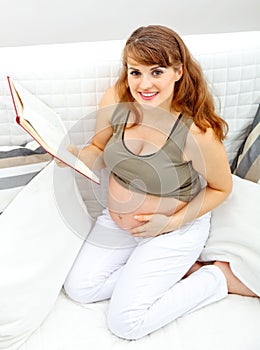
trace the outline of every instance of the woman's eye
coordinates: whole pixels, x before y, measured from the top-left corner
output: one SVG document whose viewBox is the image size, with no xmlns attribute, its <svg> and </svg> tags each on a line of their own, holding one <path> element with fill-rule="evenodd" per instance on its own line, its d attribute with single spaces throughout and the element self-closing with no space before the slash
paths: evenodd
<svg viewBox="0 0 260 350">
<path fill-rule="evenodd" d="M 152 74 L 154 76 L 158 76 L 164 73 L 162 72 L 164 71 L 157 69 L 153 71 Z"/>
<path fill-rule="evenodd" d="M 138 71 L 132 71 L 131 70 L 130 75 L 135 76 L 139 76 L 140 74 L 140 72 Z"/>
</svg>

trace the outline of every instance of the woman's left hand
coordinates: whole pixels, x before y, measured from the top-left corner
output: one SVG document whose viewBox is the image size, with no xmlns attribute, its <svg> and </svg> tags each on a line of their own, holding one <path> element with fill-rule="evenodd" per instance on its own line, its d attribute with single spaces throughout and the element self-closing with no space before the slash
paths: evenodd
<svg viewBox="0 0 260 350">
<path fill-rule="evenodd" d="M 132 236 L 136 237 L 145 238 L 154 237 L 170 231 L 169 226 L 169 224 L 172 219 L 173 218 L 162 214 L 149 214 L 147 215 L 138 215 L 134 216 L 135 219 L 141 223 L 143 223 L 141 225 L 131 229 L 130 231 Z"/>
</svg>

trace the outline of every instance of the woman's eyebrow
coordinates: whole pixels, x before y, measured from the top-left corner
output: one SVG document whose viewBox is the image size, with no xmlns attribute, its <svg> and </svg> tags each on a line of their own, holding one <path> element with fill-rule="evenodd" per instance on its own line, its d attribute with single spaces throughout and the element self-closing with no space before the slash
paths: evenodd
<svg viewBox="0 0 260 350">
<path fill-rule="evenodd" d="M 167 68 L 165 66 L 157 65 L 156 66 L 152 66 L 150 69 L 151 71 L 155 69 L 162 68 Z M 127 68 L 127 69 L 132 70 L 140 71 L 138 70 L 140 69 L 130 66 L 128 67 Z"/>
<path fill-rule="evenodd" d="M 129 66 L 129 67 L 126 68 L 130 70 L 135 70 L 139 71 L 140 70 L 134 67 Z"/>
</svg>

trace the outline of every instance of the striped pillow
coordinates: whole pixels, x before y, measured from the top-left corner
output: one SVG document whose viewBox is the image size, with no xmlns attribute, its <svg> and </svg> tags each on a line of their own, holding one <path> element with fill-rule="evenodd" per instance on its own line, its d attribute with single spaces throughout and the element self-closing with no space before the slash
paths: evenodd
<svg viewBox="0 0 260 350">
<path fill-rule="evenodd" d="M 53 158 L 43 150 L 34 140 L 23 146 L 1 146 L 0 149 L 0 214 L 18 193 L 44 166 Z"/>
<path fill-rule="evenodd" d="M 231 168 L 232 173 L 242 178 L 256 182 L 260 182 L 260 106 L 259 104 L 257 112 L 252 124 L 250 125 L 247 136 L 245 140 L 241 146 L 236 157 L 233 162 Z"/>
</svg>

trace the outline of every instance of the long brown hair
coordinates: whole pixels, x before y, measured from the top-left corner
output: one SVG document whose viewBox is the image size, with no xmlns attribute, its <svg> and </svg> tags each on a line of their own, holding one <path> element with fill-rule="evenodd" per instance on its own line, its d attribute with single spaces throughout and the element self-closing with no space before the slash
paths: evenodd
<svg viewBox="0 0 260 350">
<path fill-rule="evenodd" d="M 194 118 L 194 122 L 204 133 L 209 126 L 213 129 L 218 139 L 222 141 L 225 137 L 228 130 L 228 123 L 215 113 L 214 101 L 212 96 L 209 91 L 207 84 L 200 66 L 191 55 L 188 49 L 178 34 L 169 28 L 159 25 L 151 25 L 136 29 L 129 38 L 126 43 L 123 53 L 122 61 L 123 65 L 119 78 L 115 86 L 120 102 L 134 102 L 128 85 L 127 74 L 127 61 L 130 57 L 141 64 L 148 65 L 152 65 L 157 64 L 161 66 L 170 67 L 177 70 L 182 64 L 183 70 L 183 74 L 180 80 L 175 83 L 174 94 L 172 102 L 172 109 L 178 112 L 186 113 Z"/>
</svg>

